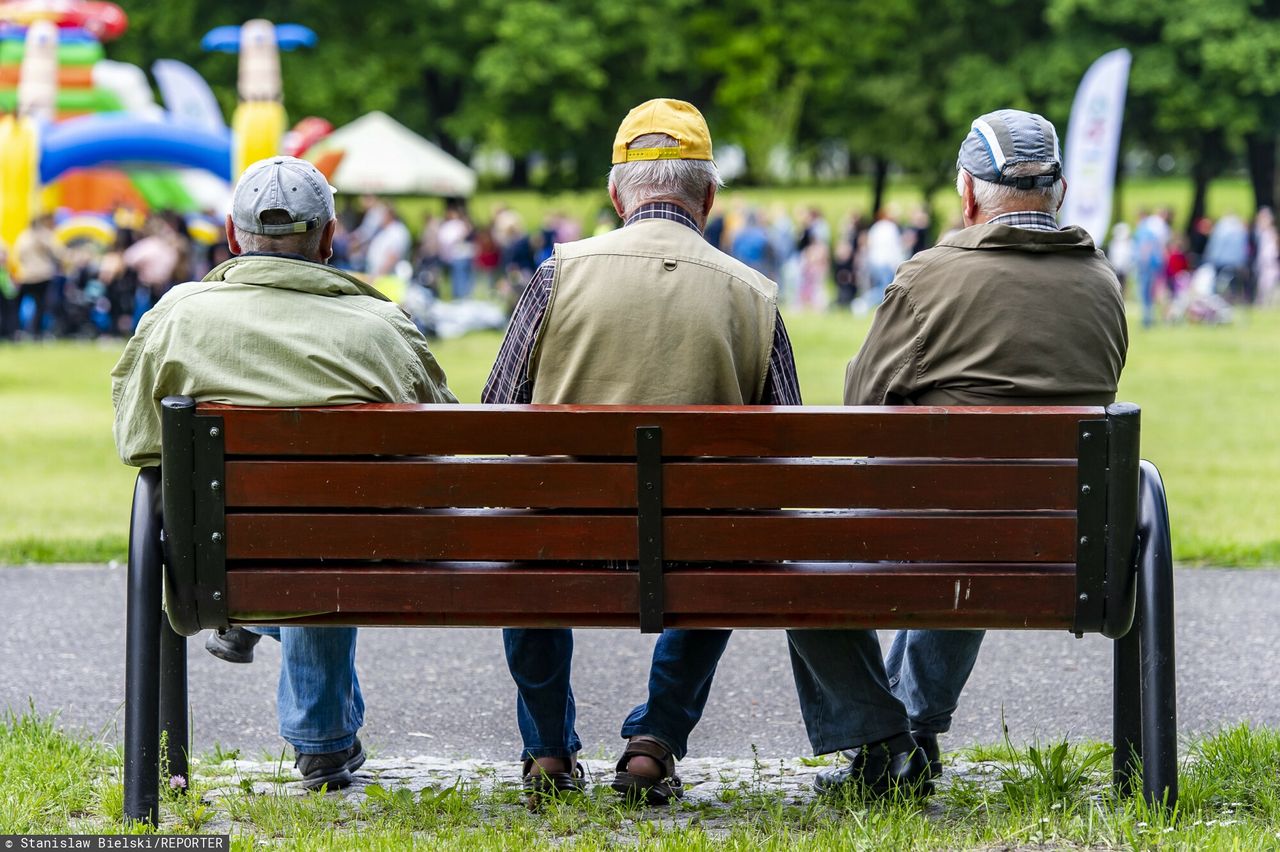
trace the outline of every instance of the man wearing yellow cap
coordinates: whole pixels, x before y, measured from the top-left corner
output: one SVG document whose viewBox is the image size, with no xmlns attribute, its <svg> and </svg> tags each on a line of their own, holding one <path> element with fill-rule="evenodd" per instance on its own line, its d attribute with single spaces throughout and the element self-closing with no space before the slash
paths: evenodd
<svg viewBox="0 0 1280 852">
<path fill-rule="evenodd" d="M 697 109 L 684 101 L 657 98 L 634 108 L 623 121 L 614 143 L 608 193 L 625 226 L 600 236 L 556 246 L 553 256 L 538 269 L 518 304 L 482 398 L 485 403 L 674 404 L 800 404 L 791 346 L 778 311 L 775 283 L 707 243 L 702 234 L 720 182 L 707 125 Z M 673 765 L 685 755 L 687 738 L 701 716 L 715 669 L 730 632 L 667 630 L 659 638 L 653 654 L 648 701 L 631 712 L 621 731 L 627 742 L 612 786 L 620 792 L 658 805 L 683 793 Z M 569 680 L 573 638 L 571 630 L 508 629 L 503 632 L 508 665 L 518 688 L 517 715 L 523 742 L 525 789 L 532 795 L 581 788 L 582 773 L 575 758 L 582 745 L 575 731 L 575 707 Z"/>
</svg>

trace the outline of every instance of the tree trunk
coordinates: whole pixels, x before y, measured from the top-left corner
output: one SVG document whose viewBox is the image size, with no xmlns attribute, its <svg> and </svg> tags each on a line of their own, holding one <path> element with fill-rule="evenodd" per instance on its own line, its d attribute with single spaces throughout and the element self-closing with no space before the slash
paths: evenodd
<svg viewBox="0 0 1280 852">
<path fill-rule="evenodd" d="M 873 176 L 873 201 L 871 209 L 873 217 L 877 215 L 884 205 L 889 164 L 886 159 L 877 156 L 875 160 Z"/>
<path fill-rule="evenodd" d="M 523 189 L 529 188 L 530 183 L 530 159 L 527 155 L 513 157 L 512 166 L 512 170 L 509 181 L 510 188 Z"/>
<path fill-rule="evenodd" d="M 1268 207 L 1274 210 L 1276 198 L 1277 156 L 1277 137 L 1275 133 L 1261 132 L 1246 136 L 1247 159 L 1250 177 L 1255 197 L 1256 208 Z"/>
<path fill-rule="evenodd" d="M 1202 137 L 1200 149 L 1192 168 L 1193 189 L 1193 198 L 1189 218 L 1184 231 L 1189 236 L 1193 234 L 1196 222 L 1205 216 L 1207 203 L 1207 191 L 1210 183 L 1221 171 L 1225 164 L 1226 151 L 1220 133 L 1207 133 Z"/>
</svg>

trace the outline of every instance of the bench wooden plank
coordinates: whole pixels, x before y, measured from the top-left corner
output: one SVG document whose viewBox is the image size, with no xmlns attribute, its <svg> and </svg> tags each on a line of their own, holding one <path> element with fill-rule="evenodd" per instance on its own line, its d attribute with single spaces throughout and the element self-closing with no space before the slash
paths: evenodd
<svg viewBox="0 0 1280 852">
<path fill-rule="evenodd" d="M 201 404 L 198 413 L 223 417 L 228 456 L 319 456 L 476 454 L 634 456 L 636 427 L 662 426 L 665 456 L 847 456 L 985 458 L 996 448 L 1006 458 L 1076 458 L 1078 421 L 1105 417 L 1103 408 L 1085 407 L 984 409 L 924 407 L 808 407 L 799 411 L 782 407 L 443 406 L 370 405 L 342 408 L 282 409 L 249 409 Z"/>
<path fill-rule="evenodd" d="M 760 507 L 926 509 L 1075 509 L 1076 465 L 1069 462 L 1008 463 L 827 459 L 762 459 L 724 462 L 674 462 L 664 466 L 664 503 L 674 509 Z M 435 458 L 368 461 L 232 461 L 227 463 L 227 507 L 352 508 L 423 507 L 636 508 L 636 470 L 630 463 L 535 459 L 481 459 Z"/>
<path fill-rule="evenodd" d="M 1069 628 L 1073 612 L 1074 570 L 1069 564 L 972 565 L 944 564 L 923 566 L 789 563 L 725 569 L 673 569 L 666 574 L 667 625 L 671 627 L 883 627 L 892 626 L 1036 628 Z M 234 620 L 249 623 L 268 614 L 297 623 L 522 626 L 578 625 L 636 627 L 638 583 L 634 572 L 552 566 L 447 564 L 419 566 L 367 566 L 357 570 L 309 565 L 281 568 L 255 563 L 228 570 L 228 597 Z"/>
<path fill-rule="evenodd" d="M 787 512 L 722 515 L 669 515 L 664 520 L 665 557 L 670 561 L 754 561 L 758 560 L 911 561 L 964 560 L 978 562 L 1019 561 L 1064 562 L 1075 558 L 1075 519 L 1072 513 L 1050 512 L 995 514 L 963 513 L 893 513 L 865 512 Z M 415 514 L 233 514 L 227 516 L 227 559 L 542 560 L 637 560 L 636 518 L 624 515 L 586 515 L 490 510 L 436 510 Z"/>
</svg>

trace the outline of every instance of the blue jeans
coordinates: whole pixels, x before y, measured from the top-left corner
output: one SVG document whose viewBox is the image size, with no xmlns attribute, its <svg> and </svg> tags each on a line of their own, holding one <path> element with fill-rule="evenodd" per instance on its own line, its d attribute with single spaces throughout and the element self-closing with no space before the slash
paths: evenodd
<svg viewBox="0 0 1280 852">
<path fill-rule="evenodd" d="M 252 631 L 278 640 L 281 644 L 282 662 L 277 695 L 277 707 L 280 736 L 292 745 L 298 754 L 320 754 L 343 750 L 351 746 L 363 722 L 364 703 L 355 668 L 356 629 L 347 627 L 253 627 Z"/>
<path fill-rule="evenodd" d="M 508 666 L 517 687 L 517 720 L 523 743 L 522 760 L 540 757 L 569 757 L 583 748 L 575 729 L 576 712 L 570 681 L 573 641 L 573 631 L 566 629 L 505 629 L 502 634 Z M 666 630 L 655 645 L 650 672 L 648 701 L 632 710 L 620 732 L 624 738 L 640 735 L 654 736 L 670 748 L 677 760 L 686 754 L 688 737 L 703 713 L 717 664 L 727 645 L 731 630 Z"/>
<path fill-rule="evenodd" d="M 451 298 L 455 300 L 470 298 L 473 286 L 472 267 L 472 259 L 469 257 L 449 262 L 451 281 L 450 279 Z"/>
<path fill-rule="evenodd" d="M 907 711 L 891 689 L 876 633 L 870 630 L 790 630 L 788 636 L 792 666 L 802 715 L 814 754 L 825 754 L 882 740 L 909 731 Z"/>
<path fill-rule="evenodd" d="M 904 705 L 911 722 L 911 730 L 937 734 L 947 732 L 962 691 L 973 669 L 985 632 L 981 630 L 904 630 L 898 632 L 891 646 L 886 665 L 892 692 Z"/>
</svg>

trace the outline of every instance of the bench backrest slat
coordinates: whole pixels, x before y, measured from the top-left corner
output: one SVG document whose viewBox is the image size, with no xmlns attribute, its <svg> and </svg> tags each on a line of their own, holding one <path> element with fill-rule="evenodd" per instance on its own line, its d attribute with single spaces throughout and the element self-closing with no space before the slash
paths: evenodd
<svg viewBox="0 0 1280 852">
<path fill-rule="evenodd" d="M 1112 427 L 1112 410 L 1095 407 L 1017 408 L 490 406 L 377 405 L 306 409 L 266 409 L 211 405 L 166 399 L 165 460 L 165 516 L 191 521 L 166 527 L 171 620 L 185 632 L 226 623 L 303 618 L 308 623 L 389 624 L 631 625 L 666 626 L 881 626 L 1101 628 L 1106 607 L 1114 630 L 1133 595 L 1124 550 L 1107 530 L 1129 524 L 1126 506 L 1137 497 L 1111 480 L 1117 448 L 1136 454 L 1136 408 L 1114 407 L 1128 425 Z M 1126 441 L 1108 442 L 1114 429 L 1128 430 Z"/>
<path fill-rule="evenodd" d="M 1032 462 L 855 459 L 834 460 L 773 459 L 724 461 L 675 461 L 664 466 L 664 505 L 672 509 L 704 509 L 758 507 L 924 509 L 1075 509 L 1077 472 L 1074 461 Z M 508 507 L 594 509 L 636 509 L 636 474 L 634 464 L 619 461 L 585 462 L 564 458 L 445 459 L 374 461 L 316 460 L 296 461 L 233 460 L 227 463 L 227 505 L 230 510 L 281 508 Z"/>
<path fill-rule="evenodd" d="M 986 409 L 811 407 L 801 409 L 721 406 L 671 408 L 651 407 L 534 406 L 369 406 L 299 409 L 242 409 L 203 405 L 201 411 L 227 419 L 225 452 L 229 456 L 313 456 L 491 454 L 536 455 L 635 456 L 635 428 L 659 425 L 663 431 L 663 452 L 669 456 L 841 456 L 985 458 L 998 448 L 1000 458 L 1074 458 L 1079 420 L 1102 416 L 1102 409 L 1089 407 L 1046 409 L 1012 408 Z"/>
</svg>

